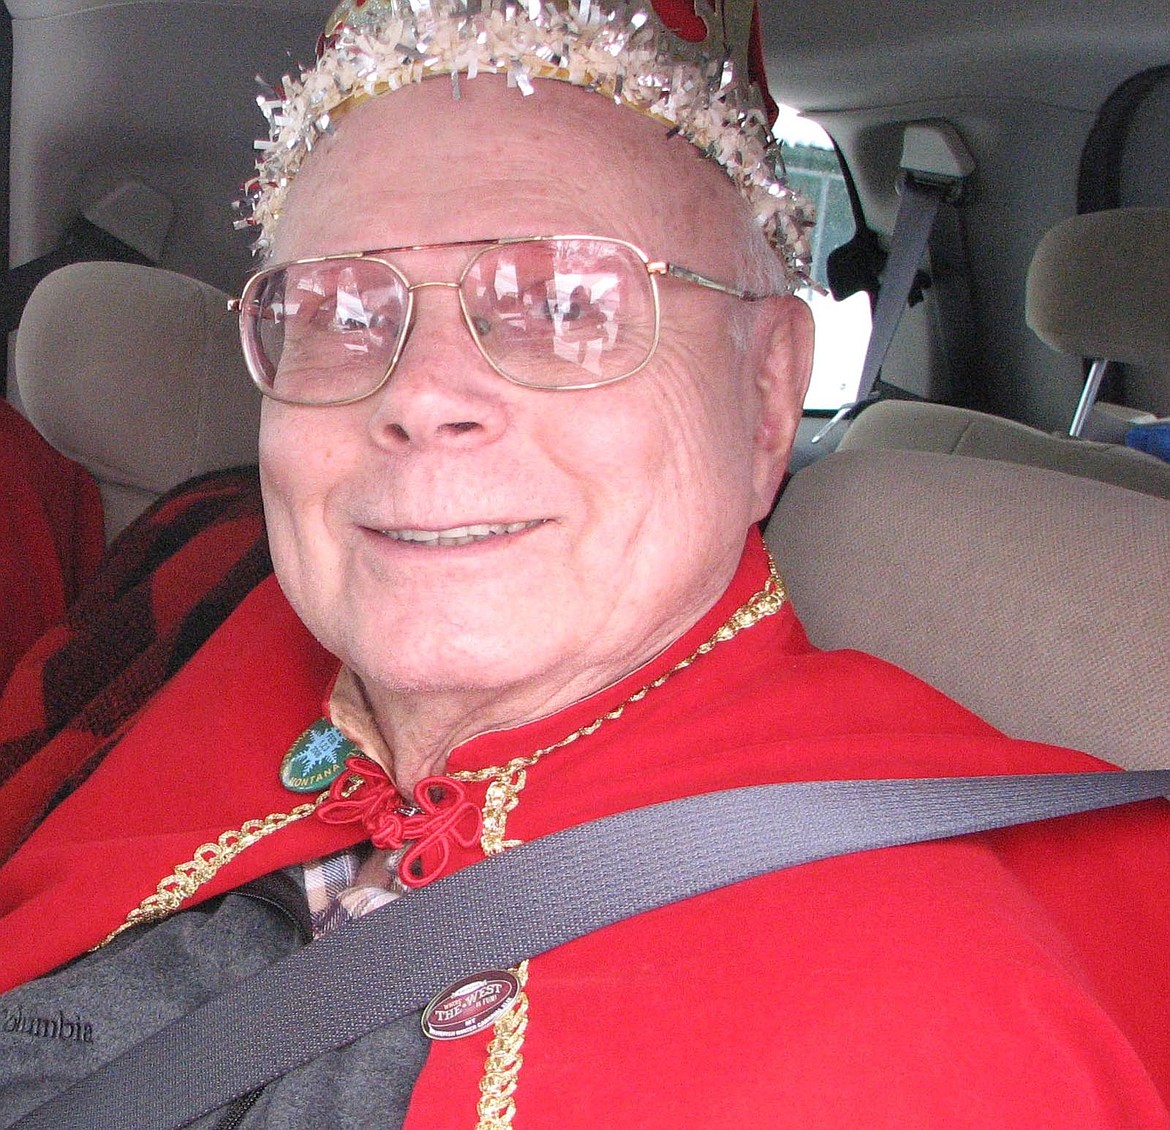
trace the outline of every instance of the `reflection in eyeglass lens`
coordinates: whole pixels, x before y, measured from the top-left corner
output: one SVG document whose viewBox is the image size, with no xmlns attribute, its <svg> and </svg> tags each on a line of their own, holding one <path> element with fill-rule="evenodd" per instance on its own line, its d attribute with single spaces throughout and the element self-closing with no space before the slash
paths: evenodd
<svg viewBox="0 0 1170 1130">
<path fill-rule="evenodd" d="M 552 386 L 580 383 L 584 377 L 604 381 L 642 363 L 653 339 L 653 298 L 644 266 L 627 248 L 597 240 L 553 240 L 501 246 L 484 252 L 464 279 L 464 295 L 483 349 L 503 371 L 528 383 Z"/>
<path fill-rule="evenodd" d="M 383 264 L 369 260 L 346 260 L 294 265 L 285 271 L 281 283 L 265 295 L 273 315 L 262 322 L 280 330 L 266 335 L 264 347 L 274 371 L 273 388 L 281 394 L 299 399 L 327 400 L 357 396 L 380 381 L 397 348 L 409 297 L 399 277 Z"/>
</svg>

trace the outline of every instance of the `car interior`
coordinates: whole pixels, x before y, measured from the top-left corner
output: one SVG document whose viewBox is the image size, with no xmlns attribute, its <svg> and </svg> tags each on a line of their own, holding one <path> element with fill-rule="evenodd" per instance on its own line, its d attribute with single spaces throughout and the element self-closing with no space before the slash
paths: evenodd
<svg viewBox="0 0 1170 1130">
<path fill-rule="evenodd" d="M 767 537 L 814 644 L 865 649 L 910 669 L 1013 735 L 1072 746 L 1127 768 L 1170 764 L 1170 360 L 1170 0 L 961 4 L 951 0 L 855 6 L 829 0 L 793 5 L 761 0 L 771 93 L 793 112 L 782 117 L 794 182 L 822 202 L 812 303 L 825 349 L 821 380 L 803 418 L 791 478 L 767 526 Z M 330 0 L 119 0 L 7 0 L 5 209 L 10 268 L 3 303 L 10 333 L 6 401 L 56 453 L 93 476 L 105 542 L 111 545 L 195 480 L 255 463 L 259 395 L 248 380 L 229 303 L 252 267 L 249 231 L 234 229 L 231 215 L 263 129 L 255 98 L 311 55 Z M 26 645 L 63 619 L 71 599 L 99 618 L 78 555 L 97 503 L 73 483 L 70 506 L 41 516 L 53 529 L 54 565 L 71 578 L 56 606 L 2 595 Z M 25 572 L 27 522 L 5 525 L 6 576 Z M 213 562 L 221 575 L 255 548 L 254 529 Z M 864 380 L 870 333 L 889 335 L 871 389 Z M 205 596 L 219 577 L 183 574 L 189 605 Z M 231 472 L 232 506 L 256 491 L 254 477 Z M 933 196 L 926 221 L 910 215 L 917 191 Z M 893 279 L 898 257 L 909 264 L 904 290 Z M 197 535 L 185 526 L 175 552 Z M 847 325 L 851 349 L 835 351 Z"/>
</svg>

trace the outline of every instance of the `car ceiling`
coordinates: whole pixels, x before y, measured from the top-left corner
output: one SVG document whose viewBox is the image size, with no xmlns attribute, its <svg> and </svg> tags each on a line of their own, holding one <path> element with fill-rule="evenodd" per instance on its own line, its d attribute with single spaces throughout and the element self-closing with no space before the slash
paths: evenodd
<svg viewBox="0 0 1170 1130">
<path fill-rule="evenodd" d="M 762 9 L 770 62 L 770 80 L 778 99 L 810 111 L 896 105 L 900 102 L 962 94 L 1032 99 L 1095 109 L 1114 86 L 1132 72 L 1166 61 L 1170 8 L 1166 0 L 1023 2 L 1019 0 L 898 0 L 892 3 L 866 4 L 829 0 L 798 4 L 764 0 Z"/>
<path fill-rule="evenodd" d="M 1011 384 L 1010 364 L 1052 369 L 1051 391 L 1030 403 L 1026 391 L 1015 414 L 1043 424 L 1060 419 L 1081 381 L 1077 367 L 1049 355 L 1029 336 L 1022 319 L 1023 279 L 1031 249 L 1047 227 L 1075 210 L 1079 154 L 1102 102 L 1119 83 L 1143 69 L 1170 61 L 1170 1 L 958 2 L 954 0 L 905 0 L 879 4 L 762 1 L 772 91 L 779 101 L 804 109 L 831 131 L 855 174 L 868 221 L 888 233 L 896 205 L 894 188 L 902 122 L 942 116 L 956 123 L 979 162 L 978 185 L 967 220 L 968 238 L 977 247 L 972 280 L 977 294 L 1008 296 L 996 314 L 1008 328 L 988 341 L 989 382 Z M 14 43 L 9 256 L 16 265 L 52 250 L 68 222 L 124 180 L 141 181 L 173 202 L 174 218 L 161 264 L 230 290 L 237 289 L 250 266 L 247 237 L 231 230 L 229 209 L 253 163 L 252 141 L 264 130 L 255 103 L 257 73 L 273 81 L 309 57 L 332 0 L 262 0 L 232 4 L 182 0 L 93 3 L 86 0 L 9 0 Z M 930 367 L 929 357 L 911 356 L 904 364 Z"/>
<path fill-rule="evenodd" d="M 67 223 L 125 179 L 142 181 L 175 204 L 174 225 L 167 239 L 163 266 L 197 276 L 226 290 L 236 290 L 249 265 L 248 240 L 230 229 L 230 208 L 254 162 L 253 140 L 265 131 L 255 102 L 257 73 L 273 81 L 310 55 L 328 7 L 326 3 L 261 7 L 180 2 L 90 6 L 53 0 L 13 0 L 13 93 L 11 153 L 11 259 L 16 264 L 51 250 Z"/>
</svg>

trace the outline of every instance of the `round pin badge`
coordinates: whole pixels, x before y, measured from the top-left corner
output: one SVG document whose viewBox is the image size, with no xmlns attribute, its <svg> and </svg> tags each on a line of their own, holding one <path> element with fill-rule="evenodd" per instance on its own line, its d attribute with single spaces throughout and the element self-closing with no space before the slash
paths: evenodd
<svg viewBox="0 0 1170 1130">
<path fill-rule="evenodd" d="M 451 1040 L 471 1035 L 487 1028 L 506 1011 L 520 994 L 520 983 L 512 973 L 504 970 L 489 970 L 466 977 L 438 993 L 422 1012 L 422 1026 L 424 1033 L 433 1040 Z"/>
<path fill-rule="evenodd" d="M 328 787 L 342 772 L 347 758 L 361 751 L 326 719 L 320 719 L 300 735 L 283 758 L 280 769 L 281 783 L 289 790 L 300 793 L 316 792 Z"/>
</svg>

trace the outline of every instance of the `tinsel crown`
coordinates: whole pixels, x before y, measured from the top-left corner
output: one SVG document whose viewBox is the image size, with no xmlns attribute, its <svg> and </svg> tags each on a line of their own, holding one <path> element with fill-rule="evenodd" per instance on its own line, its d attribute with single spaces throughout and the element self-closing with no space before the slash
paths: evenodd
<svg viewBox="0 0 1170 1130">
<path fill-rule="evenodd" d="M 440 74 L 450 76 L 456 98 L 461 80 L 482 73 L 502 74 L 525 95 L 533 92 L 533 79 L 555 79 L 589 89 L 664 123 L 722 166 L 749 203 L 768 240 L 781 256 L 791 288 L 807 285 L 812 211 L 806 199 L 788 186 L 779 144 L 770 132 L 776 111 L 766 89 L 754 0 L 550 0 L 344 0 L 331 17 L 318 43 L 316 63 L 257 99 L 269 123 L 269 137 L 258 142 L 257 176 L 244 187 L 246 216 L 236 226 L 259 228 L 256 250 L 268 249 L 289 185 L 312 146 L 331 128 L 340 108 Z"/>
</svg>

